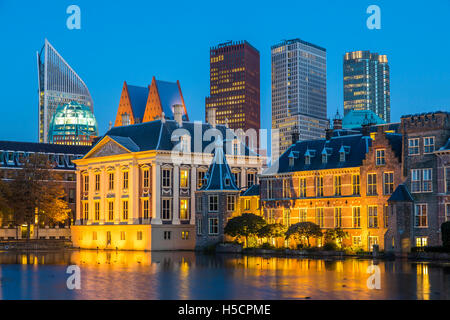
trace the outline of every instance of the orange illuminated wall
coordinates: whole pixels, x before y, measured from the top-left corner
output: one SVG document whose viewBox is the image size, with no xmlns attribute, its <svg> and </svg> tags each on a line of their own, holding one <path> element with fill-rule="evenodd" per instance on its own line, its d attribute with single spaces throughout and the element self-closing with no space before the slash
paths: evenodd
<svg viewBox="0 0 450 320">
<path fill-rule="evenodd" d="M 135 114 L 134 114 L 130 98 L 127 82 L 125 80 L 123 86 L 123 87 L 119 104 L 119 106 L 115 121 L 114 126 L 122 126 L 122 118 L 123 114 L 127 113 L 129 116 L 129 125 L 133 124 L 138 123 L 142 121 L 142 119 L 137 119 Z"/>
</svg>

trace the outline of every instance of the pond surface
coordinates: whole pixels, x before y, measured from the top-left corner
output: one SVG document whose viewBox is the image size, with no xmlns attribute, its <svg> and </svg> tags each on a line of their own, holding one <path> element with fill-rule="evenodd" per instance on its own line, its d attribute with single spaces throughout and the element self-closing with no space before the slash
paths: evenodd
<svg viewBox="0 0 450 320">
<path fill-rule="evenodd" d="M 374 262 L 379 268 L 380 289 L 369 289 L 367 283 L 369 277 L 368 268 L 373 264 L 373 260 L 352 259 L 338 260 L 268 257 L 251 257 L 239 255 L 204 255 L 191 252 L 135 252 L 69 251 L 32 254 L 21 253 L 0 252 L 0 299 L 346 299 L 450 299 L 450 263 L 410 262 L 401 260 Z M 68 265 L 78 265 L 80 269 L 80 290 L 68 290 L 67 279 L 72 275 L 66 273 Z"/>
</svg>

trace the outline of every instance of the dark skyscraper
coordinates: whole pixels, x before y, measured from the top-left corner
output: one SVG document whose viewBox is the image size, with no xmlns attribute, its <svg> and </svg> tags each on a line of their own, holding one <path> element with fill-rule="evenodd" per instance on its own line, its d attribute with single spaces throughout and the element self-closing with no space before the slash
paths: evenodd
<svg viewBox="0 0 450 320">
<path fill-rule="evenodd" d="M 344 79 L 344 112 L 345 116 L 351 110 L 371 110 L 386 122 L 390 122 L 390 73 L 387 56 L 376 53 L 372 53 L 368 51 L 347 52 L 344 57 L 343 71 Z"/>
<path fill-rule="evenodd" d="M 242 129 L 245 131 L 249 129 L 255 129 L 257 132 L 260 128 L 260 58 L 259 51 L 252 46 L 247 41 L 231 42 L 232 41 L 210 48 L 210 96 L 205 99 L 206 111 L 206 115 L 209 109 L 216 108 L 216 122 L 219 124 L 224 124 L 228 121 L 229 127 L 233 129 Z"/>
</svg>

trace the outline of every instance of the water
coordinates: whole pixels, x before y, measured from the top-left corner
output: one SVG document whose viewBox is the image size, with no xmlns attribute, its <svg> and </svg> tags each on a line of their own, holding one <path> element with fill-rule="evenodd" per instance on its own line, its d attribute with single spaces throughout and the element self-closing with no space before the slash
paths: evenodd
<svg viewBox="0 0 450 320">
<path fill-rule="evenodd" d="M 238 255 L 221 255 L 213 256 L 197 254 L 190 252 L 101 252 L 83 250 L 32 254 L 0 252 L 0 299 L 450 299 L 450 263 L 439 263 L 396 261 L 378 261 L 381 272 L 381 290 L 370 290 L 367 286 L 367 267 L 372 264 L 371 260 L 352 259 L 336 260 L 249 257 Z M 67 267 L 74 264 L 79 265 L 81 272 L 81 290 L 67 290 L 66 280 L 70 275 L 66 273 Z"/>
</svg>

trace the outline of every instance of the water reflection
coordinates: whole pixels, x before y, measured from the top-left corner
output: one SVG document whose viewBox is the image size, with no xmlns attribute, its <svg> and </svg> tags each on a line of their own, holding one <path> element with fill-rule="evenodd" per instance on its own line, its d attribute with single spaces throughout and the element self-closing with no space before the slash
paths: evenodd
<svg viewBox="0 0 450 320">
<path fill-rule="evenodd" d="M 378 261 L 355 259 L 342 260 L 252 257 L 237 255 L 222 255 L 212 256 L 196 254 L 192 252 L 149 252 L 95 251 L 84 250 L 46 253 L 0 253 L 0 299 L 307 299 L 450 299 L 450 264 L 440 263 L 411 263 L 404 261 Z M 67 276 L 66 271 L 67 265 L 80 265 L 82 290 L 69 291 L 66 285 Z M 370 290 L 367 286 L 367 268 L 374 263 L 380 267 L 381 290 Z"/>
</svg>

